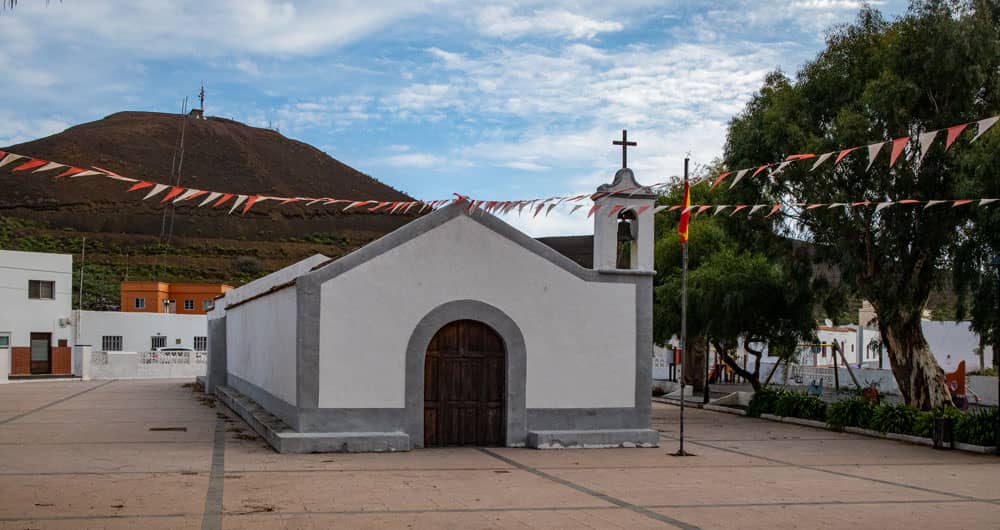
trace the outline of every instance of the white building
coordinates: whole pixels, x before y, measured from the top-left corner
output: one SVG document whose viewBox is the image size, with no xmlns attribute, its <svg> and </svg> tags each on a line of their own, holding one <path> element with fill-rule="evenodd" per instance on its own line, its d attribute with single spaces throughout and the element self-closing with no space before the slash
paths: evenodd
<svg viewBox="0 0 1000 530">
<path fill-rule="evenodd" d="M 0 382 L 8 380 L 8 373 L 12 376 L 47 374 L 70 375 L 72 371 L 71 347 L 72 255 L 0 250 Z"/>
<path fill-rule="evenodd" d="M 77 345 L 90 345 L 94 351 L 146 352 L 165 347 L 180 348 L 187 348 L 199 351 L 207 351 L 207 317 L 203 315 L 101 311 L 74 311 L 74 322 L 77 327 Z"/>
<path fill-rule="evenodd" d="M 659 435 L 650 428 L 652 335 L 653 221 L 654 196 L 639 192 L 631 170 L 622 168 L 594 200 L 605 207 L 595 218 L 594 268 L 588 270 L 491 215 L 458 203 L 431 213 L 334 262 L 319 255 L 227 293 L 209 315 L 209 389 L 240 414 L 280 452 L 392 451 L 432 445 L 576 446 L 585 447 L 657 445 Z M 626 214 L 611 208 L 621 203 Z"/>
</svg>

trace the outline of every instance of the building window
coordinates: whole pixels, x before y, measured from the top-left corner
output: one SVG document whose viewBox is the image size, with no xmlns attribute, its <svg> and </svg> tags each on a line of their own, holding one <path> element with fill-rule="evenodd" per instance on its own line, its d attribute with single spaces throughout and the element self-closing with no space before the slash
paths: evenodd
<svg viewBox="0 0 1000 530">
<path fill-rule="evenodd" d="M 194 339 L 194 349 L 197 351 L 207 351 L 207 337 L 203 336 L 195 336 Z"/>
<path fill-rule="evenodd" d="M 189 310 L 187 311 L 194 310 L 195 308 L 195 304 L 194 300 L 184 300 L 184 310 Z"/>
<path fill-rule="evenodd" d="M 209 300 L 205 299 L 207 300 L 203 300 L 203 310 L 207 312 L 208 311 L 212 310 L 214 306 L 214 302 L 213 300 Z"/>
<path fill-rule="evenodd" d="M 54 281 L 29 280 L 29 299 L 54 299 Z"/>
<path fill-rule="evenodd" d="M 134 303 L 134 308 L 137 309 L 145 309 L 145 299 L 143 298 L 135 298 Z"/>
<path fill-rule="evenodd" d="M 102 336 L 102 351 L 122 351 L 123 340 L 122 336 Z"/>
<path fill-rule="evenodd" d="M 10 339 L 9 335 L 0 335 L 0 348 L 8 348 Z"/>
<path fill-rule="evenodd" d="M 154 350 L 165 347 L 167 338 L 164 336 L 152 336 L 151 339 L 151 349 Z"/>
</svg>

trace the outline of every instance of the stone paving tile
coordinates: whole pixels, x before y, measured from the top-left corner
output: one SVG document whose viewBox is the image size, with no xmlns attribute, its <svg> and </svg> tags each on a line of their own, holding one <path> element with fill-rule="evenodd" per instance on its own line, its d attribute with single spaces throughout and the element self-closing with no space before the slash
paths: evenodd
<svg viewBox="0 0 1000 530">
<path fill-rule="evenodd" d="M 93 422 L 65 423 L 37 423 L 18 425 L 16 429 L 9 428 L 13 425 L 9 422 L 6 429 L 0 429 L 0 446 L 11 444 L 41 445 L 52 444 L 111 443 L 123 440 L 131 442 L 200 442 L 211 441 L 215 423 L 175 421 L 169 418 L 158 418 L 154 416 L 149 418 L 148 422 L 137 423 L 102 424 Z M 181 428 L 187 431 L 151 431 L 150 428 Z"/>
<path fill-rule="evenodd" d="M 149 444 L 105 443 L 106 444 L 66 445 L 0 446 L 0 490 L 6 484 L 14 484 L 21 476 L 7 476 L 13 474 L 100 473 L 171 472 L 188 472 L 207 473 L 211 464 L 212 443 L 153 443 Z"/>
<path fill-rule="evenodd" d="M 637 505 L 647 506 L 665 504 L 710 504 L 724 498 L 727 502 L 751 503 L 764 502 L 830 502 L 864 500 L 949 500 L 947 496 L 793 467 L 765 467 L 715 469 L 710 472 L 696 468 L 671 469 L 666 471 L 654 469 L 560 470 L 549 470 L 551 474 Z"/>
<path fill-rule="evenodd" d="M 663 439 L 659 448 L 643 448 L 584 450 L 526 451 L 522 449 L 506 448 L 490 448 L 489 450 L 522 464 L 546 470 L 558 469 L 601 468 L 641 468 L 698 467 L 706 465 L 715 466 L 772 466 L 777 464 L 765 460 L 708 448 L 696 448 L 701 459 L 680 458 L 670 455 L 677 450 L 677 442 L 669 439 Z M 695 448 L 688 446 L 686 450 L 693 451 Z"/>
<path fill-rule="evenodd" d="M 175 475 L 115 475 L 106 477 L 90 475 L 68 476 L 18 476 L 15 487 L 4 477 L 3 500 L 0 504 L 0 519 L 46 517 L 136 515 L 150 513 L 167 513 L 200 514 L 204 509 L 208 480 L 207 476 Z"/>
<path fill-rule="evenodd" d="M 841 466 L 820 468 L 847 474 L 935 490 L 941 490 L 960 495 L 966 495 L 978 498 L 990 498 L 1000 494 L 1000 458 L 989 455 L 981 455 L 976 462 L 958 465 L 941 465 L 929 466 L 925 465 L 861 466 Z M 996 525 L 1000 529 L 1000 519 Z"/>
<path fill-rule="evenodd" d="M 520 470 L 489 470 L 455 471 L 421 470 L 417 471 L 366 471 L 327 473 L 304 473 L 300 472 L 253 474 L 227 473 L 224 488 L 224 512 L 228 514 L 258 511 L 346 511 L 463 509 L 507 509 L 570 506 L 595 507 L 611 506 L 607 502 Z"/>
<path fill-rule="evenodd" d="M 864 438 L 860 439 L 828 440 L 818 440 L 807 443 L 791 441 L 712 441 L 704 442 L 715 448 L 725 448 L 798 465 L 821 466 L 827 465 L 850 464 L 881 465 L 886 464 L 928 464 L 939 465 L 949 463 L 959 464 L 978 462 L 978 456 L 968 453 L 945 451 L 936 451 L 927 447 L 889 440 Z"/>
<path fill-rule="evenodd" d="M 389 514 L 383 513 L 357 514 L 316 514 L 231 516 L 224 519 L 223 529 L 325 529 L 329 528 L 368 529 L 399 528 L 437 530 L 449 529 L 462 530 L 543 528 L 552 529 L 617 529 L 670 528 L 660 522 L 624 509 L 615 508 L 598 510 L 588 509 L 521 511 L 446 512 Z"/>
<path fill-rule="evenodd" d="M 656 510 L 707 530 L 738 528 L 742 530 L 767 529 L 839 529 L 850 528 L 888 530 L 940 529 L 995 529 L 1000 527 L 1000 506 L 974 502 L 946 503 L 921 502 L 923 503 L 889 504 L 838 505 L 833 503 L 811 505 L 734 507 L 720 508 L 693 508 Z"/>
<path fill-rule="evenodd" d="M 199 529 L 202 525 L 202 516 L 192 516 L 136 517 L 116 517 L 73 519 L 46 519 L 15 521 L 0 521 L 0 529 L 7 530 L 43 529 L 48 530 L 78 530 L 82 528 L 93 528 L 105 530 L 131 530 L 139 528 L 146 530 L 162 530 Z"/>
<path fill-rule="evenodd" d="M 412 470 L 480 469 L 484 470 L 513 468 L 509 465 L 473 448 L 427 449 L 405 453 L 361 454 L 334 453 L 330 454 L 299 454 L 279 455 L 260 439 L 250 441 L 227 439 L 226 469 L 249 471 L 302 471 L 325 470 L 359 470 L 372 469 L 393 470 L 397 469 Z M 253 433 L 248 429 L 245 433 Z"/>
</svg>

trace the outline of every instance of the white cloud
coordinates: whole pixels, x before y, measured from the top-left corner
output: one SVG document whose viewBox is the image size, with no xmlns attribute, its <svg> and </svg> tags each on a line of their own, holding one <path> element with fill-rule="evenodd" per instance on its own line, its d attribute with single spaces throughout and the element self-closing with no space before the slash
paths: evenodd
<svg viewBox="0 0 1000 530">
<path fill-rule="evenodd" d="M 256 63 L 250 60 L 246 59 L 241 59 L 236 62 L 233 66 L 235 69 L 252 76 L 256 76 L 260 75 L 260 71 Z"/>
<path fill-rule="evenodd" d="M 383 162 L 389 166 L 407 168 L 429 168 L 448 164 L 447 160 L 441 157 L 435 155 L 424 153 L 408 153 L 406 154 L 396 155 L 386 158 Z"/>
<path fill-rule="evenodd" d="M 599 20 L 563 9 L 545 9 L 533 11 L 527 14 L 516 14 L 513 6 L 493 5 L 478 10 L 476 21 L 480 32 L 488 36 L 504 39 L 512 39 L 530 35 L 547 35 L 577 39 L 592 39 L 602 33 L 621 31 L 625 27 L 620 22 Z"/>
</svg>

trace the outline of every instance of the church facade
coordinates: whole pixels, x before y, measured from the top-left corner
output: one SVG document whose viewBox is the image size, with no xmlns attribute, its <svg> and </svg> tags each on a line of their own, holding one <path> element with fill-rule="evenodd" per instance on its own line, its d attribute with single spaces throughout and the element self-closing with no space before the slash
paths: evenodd
<svg viewBox="0 0 1000 530">
<path fill-rule="evenodd" d="M 226 293 L 209 314 L 209 368 L 206 388 L 239 414 L 279 452 L 356 451 L 400 451 L 429 446 L 490 445 L 539 448 L 657 446 L 659 434 L 650 428 L 652 338 L 653 222 L 653 196 L 641 192 L 630 169 L 622 169 L 611 184 L 599 187 L 595 201 L 609 205 L 595 215 L 593 268 L 587 269 L 489 214 L 461 202 L 434 211 L 344 257 L 332 261 L 318 255 Z M 626 206 L 608 217 L 612 204 Z"/>
</svg>

